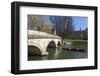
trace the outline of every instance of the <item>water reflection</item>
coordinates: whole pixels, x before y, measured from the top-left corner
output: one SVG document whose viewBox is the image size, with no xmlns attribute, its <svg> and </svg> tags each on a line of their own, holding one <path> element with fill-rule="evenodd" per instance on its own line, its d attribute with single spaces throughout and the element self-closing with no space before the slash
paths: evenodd
<svg viewBox="0 0 100 76">
<path fill-rule="evenodd" d="M 59 48 L 48 48 L 47 50 L 49 54 L 46 56 L 30 56 L 29 55 L 28 60 L 32 61 L 30 60 L 49 60 L 62 59 L 74 59 L 87 58 L 88 56 L 86 51 L 88 50 L 82 52 L 76 51 L 63 50 L 60 46 Z"/>
<path fill-rule="evenodd" d="M 30 55 L 30 56 L 28 56 L 28 59 L 29 61 L 32 61 L 32 60 L 80 59 L 81 58 L 82 59 L 82 58 L 88 58 L 87 42 L 81 42 L 81 43 L 73 43 L 74 44 L 68 45 L 67 47 L 69 47 L 69 48 L 80 48 L 80 49 L 84 49 L 84 51 L 76 51 L 76 50 L 73 50 L 71 51 L 71 50 L 64 50 L 64 49 L 62 49 L 62 47 L 58 47 L 56 48 L 56 47 L 54 47 L 54 44 L 52 43 L 50 44 L 50 46 L 48 46 L 48 49 L 47 49 L 48 55 L 47 56 L 38 56 L 36 55 L 36 56 L 35 55 Z M 33 47 L 31 49 L 29 49 L 29 51 L 28 51 L 29 52 L 29 51 L 34 51 L 35 49 L 33 49 Z M 38 53 L 37 51 L 36 53 Z M 64 46 L 63 47 L 64 47 Z M 37 49 L 36 49 L 37 50 Z M 34 53 L 34 52 L 33 53 Z"/>
<path fill-rule="evenodd" d="M 48 53 L 49 51 L 48 58 L 49 59 L 57 59 L 59 56 L 62 50 L 62 48 L 60 47 L 56 48 L 48 48 Z"/>
</svg>

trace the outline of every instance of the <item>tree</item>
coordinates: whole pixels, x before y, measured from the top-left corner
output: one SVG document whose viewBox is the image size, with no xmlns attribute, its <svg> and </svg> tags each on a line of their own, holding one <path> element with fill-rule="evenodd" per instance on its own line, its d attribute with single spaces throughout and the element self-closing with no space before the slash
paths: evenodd
<svg viewBox="0 0 100 76">
<path fill-rule="evenodd" d="M 57 31 L 57 35 L 62 37 L 63 38 L 67 38 L 71 37 L 72 33 L 74 29 L 72 22 L 72 17 L 64 16 L 50 16 L 50 19 L 54 26 L 53 26 L 56 31 Z"/>
<path fill-rule="evenodd" d="M 88 38 L 88 29 L 87 27 L 84 31 L 84 40 L 87 40 Z"/>
<path fill-rule="evenodd" d="M 28 28 L 31 29 L 37 29 L 39 31 L 43 25 L 44 21 L 42 20 L 40 16 L 38 16 L 34 15 L 36 16 L 28 15 Z"/>
<path fill-rule="evenodd" d="M 66 27 L 64 32 L 65 36 L 65 38 L 70 38 L 68 39 L 72 38 L 74 30 L 73 22 L 72 17 L 66 17 L 67 23 L 65 24 L 65 28 Z"/>
<path fill-rule="evenodd" d="M 48 33 L 52 33 L 52 29 L 48 26 L 50 25 L 44 25 L 40 30 L 40 31 Z"/>
</svg>

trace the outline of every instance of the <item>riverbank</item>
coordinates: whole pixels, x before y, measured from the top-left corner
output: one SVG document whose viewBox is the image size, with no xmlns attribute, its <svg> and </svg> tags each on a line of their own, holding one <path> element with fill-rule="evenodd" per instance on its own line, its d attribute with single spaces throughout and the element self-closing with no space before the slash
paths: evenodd
<svg viewBox="0 0 100 76">
<path fill-rule="evenodd" d="M 71 43 L 70 47 L 67 48 L 77 48 L 87 50 L 88 42 L 88 40 L 75 40 L 68 39 L 64 40 L 65 44 L 67 42 Z"/>
<path fill-rule="evenodd" d="M 65 40 L 64 41 L 64 42 L 68 42 L 72 44 L 79 44 L 77 45 L 82 44 L 88 44 L 88 40 L 77 40 L 67 39 Z"/>
</svg>

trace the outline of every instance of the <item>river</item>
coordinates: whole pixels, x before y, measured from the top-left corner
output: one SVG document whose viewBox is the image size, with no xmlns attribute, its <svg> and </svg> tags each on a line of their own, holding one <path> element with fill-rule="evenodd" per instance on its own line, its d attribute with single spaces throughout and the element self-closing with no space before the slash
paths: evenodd
<svg viewBox="0 0 100 76">
<path fill-rule="evenodd" d="M 77 59 L 88 58 L 88 55 L 87 44 L 74 44 L 69 47 L 74 48 L 81 48 L 85 50 L 86 51 L 78 51 L 72 50 L 74 51 L 68 50 L 64 50 L 60 48 L 49 48 L 47 49 L 48 53 L 48 55 L 46 56 L 29 56 L 28 59 L 29 61 L 40 60 L 51 60 L 64 59 Z M 33 50 L 34 50 L 34 49 L 33 48 Z"/>
</svg>

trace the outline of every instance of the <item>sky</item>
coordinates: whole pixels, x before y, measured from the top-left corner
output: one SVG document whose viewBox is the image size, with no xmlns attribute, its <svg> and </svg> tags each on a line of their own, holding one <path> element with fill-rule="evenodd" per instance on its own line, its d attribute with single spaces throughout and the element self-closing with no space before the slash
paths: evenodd
<svg viewBox="0 0 100 76">
<path fill-rule="evenodd" d="M 73 20 L 73 22 L 74 30 L 77 31 L 81 29 L 81 30 L 85 30 L 88 26 L 88 17 L 78 16 L 71 16 Z M 45 22 L 45 24 L 49 24 L 52 28 L 53 26 L 53 25 L 51 21 L 50 20 L 50 16 L 44 15 L 40 15 L 41 19 L 43 19 Z M 38 14 L 37 16 L 39 16 Z"/>
<path fill-rule="evenodd" d="M 88 17 L 84 17 L 80 16 L 82 17 L 78 16 L 72 16 L 73 22 L 73 24 L 75 31 L 79 31 L 81 28 L 81 30 L 85 30 L 88 26 Z M 49 23 L 50 23 L 48 19 L 47 18 L 49 17 L 45 17 L 46 19 L 46 21 L 47 19 Z"/>
<path fill-rule="evenodd" d="M 88 26 L 88 17 L 81 17 L 75 16 L 77 17 L 72 17 L 73 19 L 73 23 L 75 31 L 76 30 L 80 30 L 81 27 L 81 30 L 85 30 Z"/>
</svg>

